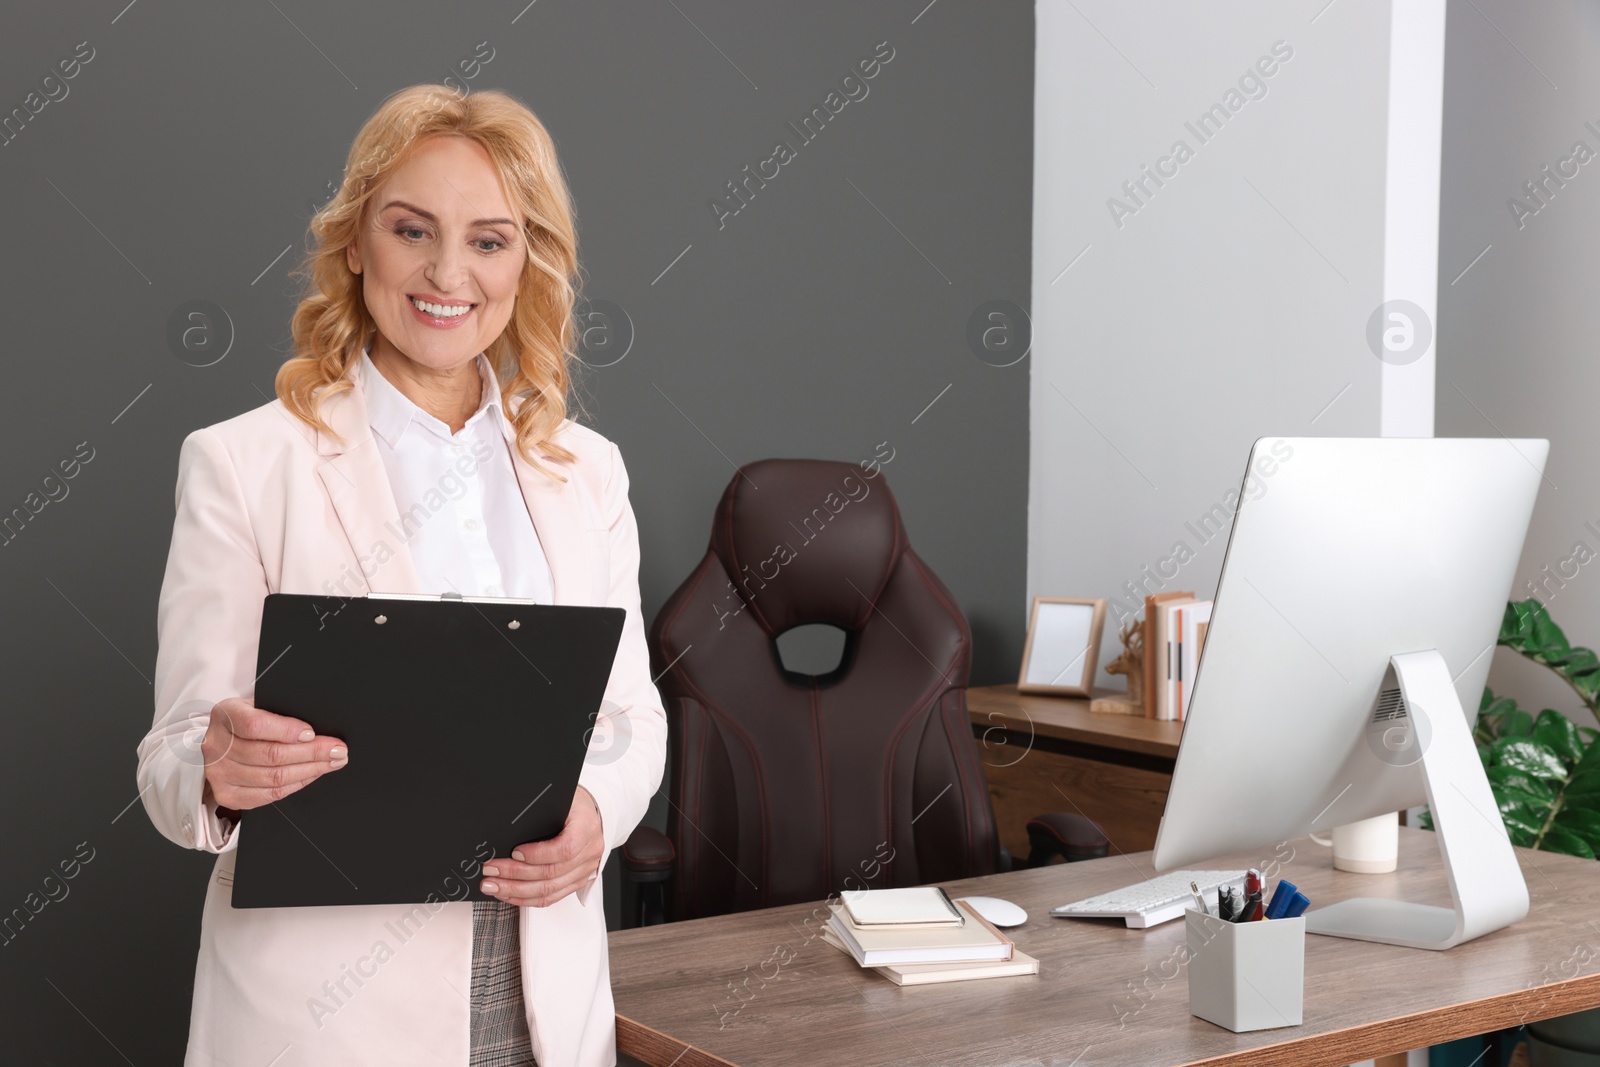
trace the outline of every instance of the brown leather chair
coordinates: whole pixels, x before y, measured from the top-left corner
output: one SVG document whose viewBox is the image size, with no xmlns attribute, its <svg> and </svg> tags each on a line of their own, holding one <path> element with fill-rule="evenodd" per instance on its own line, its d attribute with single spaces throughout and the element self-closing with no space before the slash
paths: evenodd
<svg viewBox="0 0 1600 1067">
<path fill-rule="evenodd" d="M 965 701 L 971 654 L 970 628 L 949 590 L 910 547 L 898 508 L 880 470 L 842 462 L 770 458 L 741 467 L 720 499 L 706 556 L 656 615 L 650 634 L 651 654 L 670 722 L 668 834 L 641 826 L 623 847 L 624 876 L 639 887 L 641 921 L 684 919 L 828 897 L 841 889 L 917 886 L 1008 869 Z M 1030 866 L 1107 854 L 1104 832 L 1081 815 L 1057 813 L 1030 821 Z M 832 672 L 814 677 L 786 670 L 774 639 L 795 626 L 826 623 L 845 630 L 843 658 Z"/>
</svg>

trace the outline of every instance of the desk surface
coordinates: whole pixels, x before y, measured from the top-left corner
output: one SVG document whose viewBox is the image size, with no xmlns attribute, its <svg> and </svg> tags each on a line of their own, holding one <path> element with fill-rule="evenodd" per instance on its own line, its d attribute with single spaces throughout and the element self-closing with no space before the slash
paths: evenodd
<svg viewBox="0 0 1600 1067">
<path fill-rule="evenodd" d="M 1303 1025 L 1238 1035 L 1188 1015 L 1186 979 L 1175 955 L 1186 938 L 1181 920 L 1140 932 L 1113 921 L 1052 919 L 1049 907 L 1153 876 L 1149 852 L 947 883 L 952 896 L 986 894 L 1014 899 L 1031 914 L 1028 923 L 1010 932 L 1018 947 L 1042 961 L 1040 975 L 900 988 L 815 937 L 821 905 L 798 905 L 613 933 L 609 941 L 620 1048 L 646 1063 L 679 1067 L 904 1064 L 1152 1067 L 1159 1064 L 1340 1065 L 1600 1005 L 1600 867 L 1590 860 L 1518 849 L 1533 906 L 1523 922 L 1442 953 L 1307 935 Z M 1356 895 L 1393 896 L 1434 903 L 1448 900 L 1434 837 L 1426 831 L 1401 828 L 1401 870 L 1377 877 L 1333 871 L 1329 851 L 1303 839 L 1223 859 L 1217 868 L 1264 866 L 1273 861 L 1319 905 Z"/>
<path fill-rule="evenodd" d="M 1151 720 L 1140 717 L 1089 712 L 1089 699 L 1018 693 L 1015 684 L 969 688 L 967 692 L 969 717 L 975 725 L 1002 727 L 1015 733 L 1032 734 L 1171 759 L 1176 758 L 1182 731 L 1181 722 Z M 1126 695 L 1106 690 L 1105 695 Z"/>
</svg>

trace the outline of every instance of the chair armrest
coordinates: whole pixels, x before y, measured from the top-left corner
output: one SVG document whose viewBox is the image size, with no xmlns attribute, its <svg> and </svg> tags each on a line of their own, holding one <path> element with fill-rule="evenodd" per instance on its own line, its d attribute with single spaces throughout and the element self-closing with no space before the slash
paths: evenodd
<svg viewBox="0 0 1600 1067">
<path fill-rule="evenodd" d="M 1031 849 L 1026 865 L 1030 868 L 1046 865 L 1054 855 L 1060 855 L 1068 862 L 1103 857 L 1109 853 L 1109 841 L 1103 830 L 1084 816 L 1073 813 L 1056 812 L 1037 816 L 1026 823 Z"/>
<path fill-rule="evenodd" d="M 664 833 L 650 826 L 641 824 L 635 828 L 622 846 L 623 875 L 626 880 L 642 883 L 664 881 L 671 876 L 676 856 L 674 844 Z"/>
</svg>

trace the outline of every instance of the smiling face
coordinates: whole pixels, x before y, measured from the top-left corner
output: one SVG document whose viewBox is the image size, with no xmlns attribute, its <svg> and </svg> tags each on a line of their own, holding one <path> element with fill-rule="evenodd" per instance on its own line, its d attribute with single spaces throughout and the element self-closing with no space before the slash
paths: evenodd
<svg viewBox="0 0 1600 1067">
<path fill-rule="evenodd" d="M 518 282 L 526 257 L 522 236 L 487 151 L 472 139 L 454 135 L 431 136 L 379 186 L 366 206 L 366 216 L 356 243 L 345 250 L 351 270 L 362 275 L 364 301 L 378 328 L 371 355 L 379 363 L 399 355 L 433 371 L 451 371 L 464 365 L 498 338 L 512 315 Z"/>
</svg>

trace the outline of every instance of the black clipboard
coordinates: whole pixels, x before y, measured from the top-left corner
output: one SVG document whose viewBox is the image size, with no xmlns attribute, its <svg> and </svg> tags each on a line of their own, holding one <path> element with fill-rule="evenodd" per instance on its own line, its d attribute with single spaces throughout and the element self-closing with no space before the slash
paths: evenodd
<svg viewBox="0 0 1600 1067">
<path fill-rule="evenodd" d="M 511 599 L 385 594 L 351 598 L 271 593 L 264 600 L 257 666 L 256 707 L 306 720 L 317 732 L 349 741 L 351 761 L 276 802 L 241 813 L 231 904 L 237 908 L 360 905 L 491 899 L 477 890 L 477 866 L 490 856 L 507 856 L 516 845 L 556 836 L 566 821 L 626 618 L 623 608 L 536 604 Z"/>
</svg>

